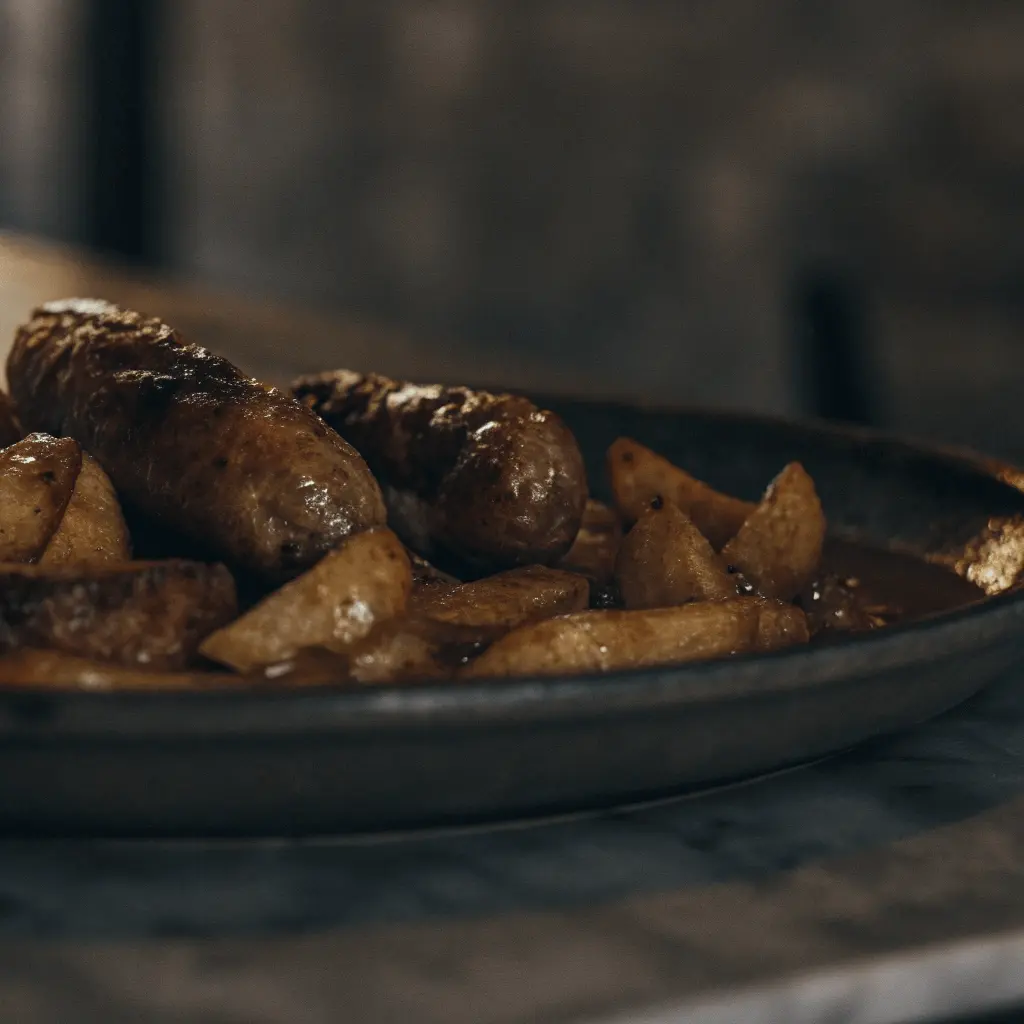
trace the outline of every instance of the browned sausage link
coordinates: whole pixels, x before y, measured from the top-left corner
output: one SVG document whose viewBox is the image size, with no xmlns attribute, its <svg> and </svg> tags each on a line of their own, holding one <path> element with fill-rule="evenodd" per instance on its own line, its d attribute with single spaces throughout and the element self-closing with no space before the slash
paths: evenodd
<svg viewBox="0 0 1024 1024">
<path fill-rule="evenodd" d="M 525 398 L 454 387 L 412 385 L 377 375 L 341 371 L 299 379 L 292 390 L 362 453 L 384 486 L 392 523 L 420 553 L 432 558 L 443 553 L 480 572 L 558 560 L 569 549 L 579 528 L 588 494 L 580 448 L 566 425 L 553 413 L 539 409 Z"/>
<path fill-rule="evenodd" d="M 244 376 L 232 363 L 182 339 L 166 323 L 95 300 L 71 300 L 42 306 L 18 332 L 6 367 L 12 396 L 21 423 L 77 439 L 103 466 L 122 497 L 163 526 L 171 528 L 237 568 L 271 579 L 287 579 L 308 567 L 349 534 L 385 521 L 385 510 L 379 488 L 360 456 L 309 410 L 285 394 Z"/>
</svg>

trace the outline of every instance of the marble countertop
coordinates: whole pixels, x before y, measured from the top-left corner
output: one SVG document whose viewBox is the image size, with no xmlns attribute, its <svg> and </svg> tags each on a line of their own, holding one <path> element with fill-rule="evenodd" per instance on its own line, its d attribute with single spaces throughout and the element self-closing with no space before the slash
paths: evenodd
<svg viewBox="0 0 1024 1024">
<path fill-rule="evenodd" d="M 0 1004 L 5 1019 L 34 1022 L 324 1022 L 340 1020 L 507 1024 L 533 1022 L 885 1022 L 921 1020 L 985 1010 L 1024 998 L 1024 671 L 929 725 L 813 766 L 700 797 L 614 812 L 497 829 L 343 840 L 235 842 L 0 842 Z M 149 307 L 173 319 L 178 308 L 210 343 L 258 335 L 249 352 L 272 368 L 282 316 L 136 280 L 71 254 L 0 236 L 0 338 L 33 303 L 62 293 L 87 292 Z M 382 350 L 385 362 L 402 363 L 405 341 Z"/>
<path fill-rule="evenodd" d="M 8 842 L 0 846 L 0 1005 L 16 1000 L 19 1020 L 329 1021 L 342 1005 L 347 1019 L 470 1022 L 780 1021 L 902 1021 L 986 1009 L 1024 994 L 1024 678 L 1007 679 L 966 705 L 912 732 L 809 767 L 706 796 L 611 813 L 499 829 L 344 840 L 236 842 Z"/>
</svg>

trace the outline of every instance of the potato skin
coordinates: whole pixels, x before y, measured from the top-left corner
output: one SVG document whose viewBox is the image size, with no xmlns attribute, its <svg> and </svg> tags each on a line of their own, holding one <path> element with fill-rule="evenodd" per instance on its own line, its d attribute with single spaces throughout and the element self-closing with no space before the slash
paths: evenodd
<svg viewBox="0 0 1024 1024">
<path fill-rule="evenodd" d="M 413 583 L 409 559 L 399 539 L 388 528 L 378 527 L 356 534 L 303 575 L 285 584 L 235 621 L 207 637 L 200 650 L 204 656 L 243 672 L 290 658 L 303 648 L 321 646 L 341 650 L 365 636 L 374 625 L 404 612 Z"/>
<path fill-rule="evenodd" d="M 560 568 L 578 573 L 588 578 L 595 588 L 607 586 L 614 579 L 616 558 L 623 538 L 622 524 L 616 511 L 600 501 L 588 498 L 580 528 L 570 550 L 556 565 Z"/>
<path fill-rule="evenodd" d="M 459 673 L 461 678 L 499 677 L 608 672 L 708 659 L 733 654 L 772 650 L 794 643 L 807 642 L 807 623 L 800 609 L 755 597 L 736 597 L 725 601 L 697 602 L 671 608 L 625 611 L 590 611 L 553 618 L 519 628 L 500 639 Z"/>
<path fill-rule="evenodd" d="M 156 562 L 135 562 L 103 566 L 53 566 L 7 565 L 0 567 L 0 653 L 23 647 L 51 649 L 72 655 L 146 669 L 177 671 L 189 666 L 202 639 L 235 616 L 237 608 L 233 578 L 223 566 L 171 560 Z"/>
<path fill-rule="evenodd" d="M 163 526 L 188 537 L 204 550 L 239 569 L 275 581 L 299 574 L 350 534 L 385 521 L 385 510 L 378 486 L 360 456 L 306 408 L 284 394 L 246 377 L 231 363 L 183 340 L 163 322 L 98 300 L 70 300 L 43 305 L 18 332 L 6 367 L 17 414 L 25 426 L 75 438 L 100 461 L 122 498 Z"/>
<path fill-rule="evenodd" d="M 760 651 L 771 651 L 809 642 L 811 633 L 807 616 L 801 609 L 791 604 L 775 600 L 765 600 L 761 609 L 755 648 Z"/>
<path fill-rule="evenodd" d="M 129 535 L 113 485 L 97 461 L 83 451 L 81 466 L 72 494 L 60 522 L 39 560 L 40 564 L 101 564 L 109 562 L 125 562 L 131 559 L 131 544 Z"/>
<path fill-rule="evenodd" d="M 428 558 L 446 557 L 462 568 L 482 574 L 534 563 L 552 564 L 569 550 L 579 529 L 587 496 L 584 466 L 576 440 L 560 418 L 521 397 L 453 387 L 413 385 L 373 374 L 339 371 L 296 380 L 292 393 L 311 407 L 360 451 L 383 484 L 393 525 L 412 547 Z"/>
<path fill-rule="evenodd" d="M 446 624 L 505 632 L 526 622 L 582 610 L 588 606 L 590 588 L 588 580 L 581 575 L 563 570 L 539 566 L 530 566 L 503 572 L 477 581 L 463 584 L 444 591 L 426 593 L 414 600 L 413 609 L 416 614 Z"/>
<path fill-rule="evenodd" d="M 686 514 L 671 502 L 662 502 L 644 512 L 623 540 L 616 563 L 616 581 L 626 609 L 637 609 L 677 606 L 691 601 L 721 600 L 737 596 L 736 580 L 727 572 L 725 564 Z"/>
<path fill-rule="evenodd" d="M 756 644 L 762 602 L 755 598 L 735 598 L 729 601 L 693 603 L 672 608 L 626 611 L 590 611 L 558 617 L 522 627 L 501 638 L 462 671 L 462 677 L 553 675 L 613 671 L 663 664 L 672 664 L 753 650 Z"/>
<path fill-rule="evenodd" d="M 717 491 L 687 473 L 650 449 L 630 438 L 620 437 L 610 447 L 605 458 L 616 506 L 626 524 L 632 524 L 649 508 L 655 499 L 674 504 L 688 515 L 716 550 L 720 550 L 737 532 L 756 506 Z"/>
<path fill-rule="evenodd" d="M 812 479 L 798 462 L 786 466 L 769 486 L 762 501 L 751 514 L 737 534 L 723 549 L 722 556 L 728 564 L 742 572 L 765 597 L 792 600 L 813 580 L 820 566 L 826 530 L 826 520 Z"/>
<path fill-rule="evenodd" d="M 427 594 L 439 594 L 459 585 L 464 581 L 439 569 L 428 561 L 407 547 L 406 552 L 410 561 L 412 573 L 412 600 L 416 599 Z"/>
<path fill-rule="evenodd" d="M 82 463 L 82 453 L 78 444 L 70 438 L 57 438 L 37 432 L 0 451 L 0 563 L 33 562 L 40 557 L 60 525 L 73 494 Z"/>
<path fill-rule="evenodd" d="M 252 683 L 240 676 L 227 673 L 191 671 L 182 672 L 152 671 L 84 658 L 51 650 L 24 648 L 0 656 L 0 687 L 58 690 L 74 689 L 93 692 L 114 691 L 202 691 L 223 688 L 250 687 Z"/>
</svg>

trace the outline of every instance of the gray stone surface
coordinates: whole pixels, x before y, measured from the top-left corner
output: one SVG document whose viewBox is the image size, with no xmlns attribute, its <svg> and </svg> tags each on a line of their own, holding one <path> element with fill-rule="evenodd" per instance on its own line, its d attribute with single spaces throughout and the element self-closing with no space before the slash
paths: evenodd
<svg viewBox="0 0 1024 1024">
<path fill-rule="evenodd" d="M 339 1004 L 358 1020 L 517 1021 L 905 1021 L 991 1007 L 1024 994 L 1024 683 L 1017 675 L 934 723 L 817 766 L 697 799 L 531 826 L 391 838 L 249 843 L 4 843 L 0 848 L 0 1000 L 24 1007 L 19 1020 L 61 1020 L 66 1005 L 81 1006 L 77 1020 L 328 1021 Z"/>
</svg>

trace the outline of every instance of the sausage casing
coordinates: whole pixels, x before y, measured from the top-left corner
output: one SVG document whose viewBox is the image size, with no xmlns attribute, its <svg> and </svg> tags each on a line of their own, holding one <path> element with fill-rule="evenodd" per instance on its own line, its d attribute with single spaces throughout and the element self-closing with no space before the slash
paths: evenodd
<svg viewBox="0 0 1024 1024">
<path fill-rule="evenodd" d="M 582 457 L 574 436 L 560 418 L 521 397 L 456 387 L 412 385 L 374 374 L 339 371 L 300 379 L 293 386 L 293 394 L 305 402 L 360 451 L 383 485 L 393 525 L 420 554 L 484 573 L 531 564 L 552 564 L 569 550 L 580 527 L 588 492 Z"/>
<path fill-rule="evenodd" d="M 68 300 L 42 306 L 18 332 L 7 365 L 11 395 L 21 422 L 31 429 L 74 438 L 102 464 L 122 498 L 162 526 L 170 528 L 236 568 L 270 579 L 285 579 L 302 572 L 348 535 L 386 520 L 381 492 L 361 457 L 314 414 L 285 394 L 251 379 L 226 360 L 186 341 L 161 321 L 96 300 Z"/>
</svg>

